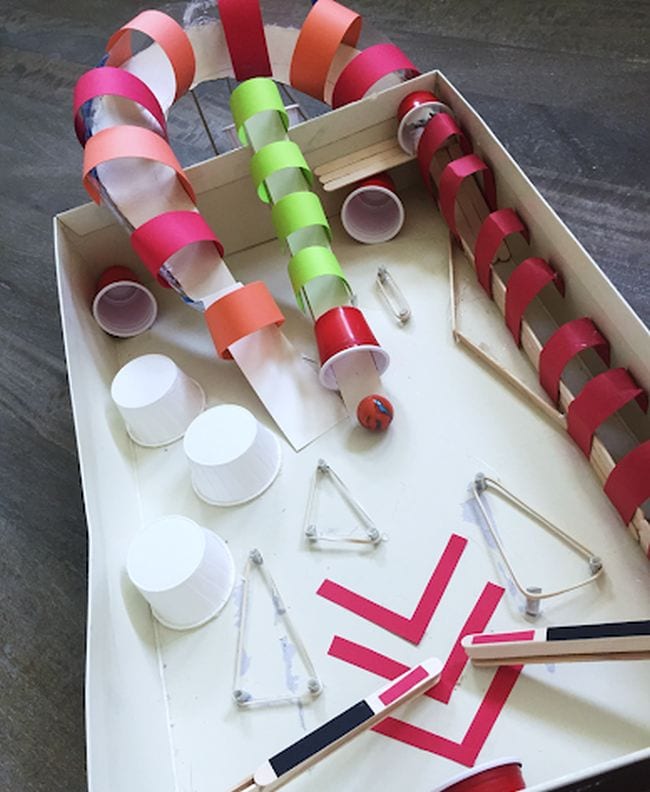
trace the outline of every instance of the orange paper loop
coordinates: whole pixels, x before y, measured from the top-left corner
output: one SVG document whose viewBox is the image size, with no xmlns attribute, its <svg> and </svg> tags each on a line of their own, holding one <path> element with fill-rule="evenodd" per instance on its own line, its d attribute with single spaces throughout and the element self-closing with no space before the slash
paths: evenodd
<svg viewBox="0 0 650 792">
<path fill-rule="evenodd" d="M 284 317 L 265 284 L 260 281 L 256 281 L 230 292 L 208 307 L 205 313 L 205 318 L 215 346 L 220 357 L 226 359 L 233 359 L 228 347 L 237 341 L 263 328 L 274 324 L 280 326 L 284 321 Z"/>
<path fill-rule="evenodd" d="M 340 44 L 355 46 L 360 35 L 362 23 L 361 16 L 333 0 L 318 0 L 311 9 L 300 31 L 291 62 L 290 73 L 290 81 L 292 86 L 322 101 L 327 78 L 332 63 Z"/>
<path fill-rule="evenodd" d="M 168 143 L 155 132 L 141 127 L 125 125 L 105 129 L 90 137 L 84 149 L 83 174 L 83 184 L 94 202 L 100 203 L 101 197 L 91 172 L 99 165 L 113 160 L 132 157 L 161 162 L 175 171 L 184 189 L 192 201 L 196 204 L 196 197 L 190 182 Z"/>
<path fill-rule="evenodd" d="M 132 56 L 131 39 L 131 31 L 143 32 L 161 47 L 169 60 L 176 78 L 176 88 L 175 101 L 188 91 L 193 81 L 196 67 L 194 52 L 188 37 L 184 30 L 173 18 L 157 10 L 144 10 L 112 35 L 107 44 L 106 49 L 109 54 L 107 66 L 120 66 Z"/>
</svg>

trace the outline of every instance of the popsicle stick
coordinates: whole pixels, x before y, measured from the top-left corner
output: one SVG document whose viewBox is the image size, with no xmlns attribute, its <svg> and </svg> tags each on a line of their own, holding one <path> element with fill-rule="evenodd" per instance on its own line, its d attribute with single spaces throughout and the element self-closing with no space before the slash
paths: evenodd
<svg viewBox="0 0 650 792">
<path fill-rule="evenodd" d="M 650 651 L 634 653 L 626 652 L 608 652 L 577 654 L 539 655 L 533 656 L 508 657 L 500 660 L 496 659 L 482 660 L 472 660 L 472 665 L 479 668 L 509 665 L 562 663 L 579 662 L 593 662 L 619 660 L 641 660 L 650 659 Z"/>
<path fill-rule="evenodd" d="M 399 148 L 397 142 L 392 138 L 387 138 L 363 149 L 352 152 L 329 162 L 321 164 L 314 169 L 314 173 L 323 183 L 337 177 L 342 172 L 351 165 L 354 166 L 366 159 Z M 414 159 L 411 155 L 410 159 Z"/>
<path fill-rule="evenodd" d="M 442 670 L 442 663 L 437 658 L 429 658 L 416 667 L 410 669 L 372 694 L 361 700 L 264 762 L 252 774 L 230 790 L 230 792 L 252 792 L 252 790 L 269 792 L 279 788 L 295 777 L 385 718 L 396 708 L 426 691 L 439 681 Z"/>
</svg>

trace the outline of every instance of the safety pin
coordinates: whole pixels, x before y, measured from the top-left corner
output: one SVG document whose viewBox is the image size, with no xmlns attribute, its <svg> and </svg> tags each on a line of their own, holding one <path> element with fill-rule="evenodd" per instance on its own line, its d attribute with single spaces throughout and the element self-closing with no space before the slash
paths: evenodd
<svg viewBox="0 0 650 792">
<path fill-rule="evenodd" d="M 411 310 L 409 304 L 390 273 L 386 267 L 381 266 L 378 268 L 376 282 L 378 287 L 390 310 L 401 325 L 407 323 L 411 317 Z"/>
<path fill-rule="evenodd" d="M 233 690 L 232 696 L 239 707 L 255 706 L 259 707 L 280 705 L 292 703 L 307 703 L 322 692 L 323 686 L 304 644 L 290 619 L 287 608 L 273 579 L 264 562 L 261 552 L 257 549 L 252 549 L 249 554 L 242 577 L 241 611 L 237 643 Z M 286 632 L 303 664 L 308 677 L 305 691 L 291 695 L 285 694 L 273 697 L 255 697 L 243 688 L 242 683 L 244 664 L 244 646 L 248 609 L 250 578 L 253 569 L 257 569 L 269 592 L 277 617 L 284 623 Z"/>
<path fill-rule="evenodd" d="M 344 543 L 377 545 L 388 538 L 379 532 L 372 519 L 334 470 L 325 460 L 319 459 L 311 484 L 305 516 L 304 527 L 304 535 L 310 542 L 315 543 L 321 541 Z M 356 514 L 360 521 L 365 537 L 323 533 L 319 531 L 316 522 L 316 516 L 318 504 L 318 496 L 322 480 L 325 476 L 329 478 L 340 495 Z"/>
<path fill-rule="evenodd" d="M 579 588 L 596 580 L 603 571 L 602 560 L 589 549 L 538 513 L 495 480 L 479 472 L 473 481 L 471 490 L 494 543 L 498 550 L 515 586 L 524 597 L 526 614 L 532 617 L 540 615 L 541 600 L 560 595 Z M 538 522 L 541 526 L 571 547 L 574 551 L 586 559 L 591 573 L 590 577 L 565 588 L 550 592 L 544 593 L 539 586 L 524 587 L 516 575 L 500 539 L 480 496 L 490 488 L 493 489 L 504 498 L 513 504 L 530 518 Z"/>
</svg>

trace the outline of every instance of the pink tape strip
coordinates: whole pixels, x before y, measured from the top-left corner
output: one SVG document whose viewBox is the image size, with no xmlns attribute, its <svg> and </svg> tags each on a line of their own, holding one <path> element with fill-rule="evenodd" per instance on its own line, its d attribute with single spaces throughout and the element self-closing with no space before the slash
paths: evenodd
<svg viewBox="0 0 650 792">
<path fill-rule="evenodd" d="M 467 543 L 466 539 L 453 533 L 426 586 L 424 591 L 411 617 L 406 617 L 374 602 L 328 579 L 324 581 L 318 589 L 317 594 L 377 625 L 415 644 L 420 642 L 453 574 Z"/>
<path fill-rule="evenodd" d="M 79 111 L 85 103 L 98 97 L 107 95 L 116 96 L 128 99 L 138 104 L 151 114 L 159 126 L 164 138 L 167 132 L 164 113 L 156 97 L 144 82 L 134 75 L 119 68 L 106 66 L 90 70 L 81 76 L 75 85 L 73 100 L 73 114 L 76 134 L 82 146 L 86 143 L 86 135 L 83 120 Z"/>
<path fill-rule="evenodd" d="M 505 323 L 519 347 L 521 340 L 521 329 L 524 313 L 534 298 L 550 283 L 554 283 L 560 294 L 564 295 L 565 290 L 563 278 L 543 259 L 535 257 L 531 257 L 522 261 L 511 274 L 506 285 L 505 310 Z"/>
<path fill-rule="evenodd" d="M 213 242 L 220 256 L 223 256 L 224 250 L 223 246 L 208 224 L 198 212 L 188 211 L 172 211 L 156 216 L 136 229 L 131 236 L 131 243 L 135 251 L 152 274 L 157 276 L 161 268 L 171 256 L 188 245 L 200 242 Z"/>
<path fill-rule="evenodd" d="M 487 644 L 509 642 L 533 640 L 535 636 L 535 630 L 525 630 L 523 631 L 516 631 L 512 632 L 475 635 L 472 640 L 473 645 Z"/>
<path fill-rule="evenodd" d="M 458 193 L 465 179 L 482 174 L 484 183 L 483 192 L 487 204 L 491 211 L 496 208 L 496 187 L 493 173 L 489 166 L 475 154 L 469 154 L 447 164 L 443 170 L 439 182 L 439 199 L 441 212 L 450 229 L 454 235 L 458 237 L 455 215 L 455 210 Z"/>
<path fill-rule="evenodd" d="M 339 76 L 333 90 L 332 107 L 337 108 L 360 99 L 381 79 L 390 74 L 404 70 L 407 80 L 421 73 L 408 57 L 395 44 L 385 43 L 371 46 L 360 53 L 349 62 Z"/>
<path fill-rule="evenodd" d="M 604 485 L 604 491 L 621 516 L 625 523 L 629 523 L 632 519 L 636 510 L 650 497 L 650 440 L 647 440 L 631 451 L 618 462 L 608 477 Z"/>
<path fill-rule="evenodd" d="M 263 20 L 259 0 L 217 0 L 220 18 L 222 23 L 235 77 L 240 81 L 259 76 L 272 76 L 272 70 L 265 36 Z"/>
<path fill-rule="evenodd" d="M 499 247 L 508 236 L 517 233 L 521 234 L 529 242 L 529 232 L 518 214 L 510 207 L 492 212 L 486 217 L 481 226 L 476 240 L 474 254 L 477 277 L 480 284 L 492 299 L 491 268 Z"/>
<path fill-rule="evenodd" d="M 457 138 L 463 154 L 468 155 L 472 150 L 471 142 L 465 135 L 452 117 L 446 113 L 438 113 L 427 123 L 418 144 L 417 155 L 422 178 L 429 192 L 433 193 L 431 182 L 430 167 L 433 157 L 445 146 L 450 144 L 453 137 Z"/>
<path fill-rule="evenodd" d="M 445 664 L 438 684 L 425 693 L 428 697 L 447 704 L 468 661 L 467 655 L 461 644 L 462 638 L 467 635 L 483 631 L 487 625 L 504 592 L 504 588 L 488 582 L 459 633 Z M 327 654 L 387 679 L 394 679 L 407 671 L 409 666 L 368 648 L 335 635 Z"/>
<path fill-rule="evenodd" d="M 519 676 L 522 666 L 506 666 L 498 669 L 479 707 L 466 732 L 463 740 L 459 743 L 396 718 L 388 717 L 375 726 L 372 730 L 422 750 L 444 757 L 468 767 L 472 767 L 485 743 Z"/>
<path fill-rule="evenodd" d="M 426 669 L 422 665 L 415 668 L 401 680 L 383 693 L 379 695 L 379 699 L 387 706 L 401 696 L 428 676 Z"/>
</svg>

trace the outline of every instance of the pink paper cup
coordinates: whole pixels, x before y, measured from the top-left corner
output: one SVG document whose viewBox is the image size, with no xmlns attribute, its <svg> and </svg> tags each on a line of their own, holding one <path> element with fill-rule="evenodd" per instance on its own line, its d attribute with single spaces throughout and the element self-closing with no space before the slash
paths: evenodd
<svg viewBox="0 0 650 792">
<path fill-rule="evenodd" d="M 92 304 L 92 312 L 97 324 L 107 333 L 118 338 L 127 338 L 137 336 L 150 328 L 157 317 L 157 303 L 154 296 L 139 280 L 133 271 L 123 266 L 112 266 L 104 271 L 97 282 L 95 295 Z"/>
<path fill-rule="evenodd" d="M 401 230 L 405 215 L 403 204 L 396 192 L 394 182 L 388 174 L 382 173 L 361 181 L 346 198 L 341 209 L 341 222 L 347 233 L 357 241 L 368 244 L 384 242 L 390 240 Z"/>
</svg>

